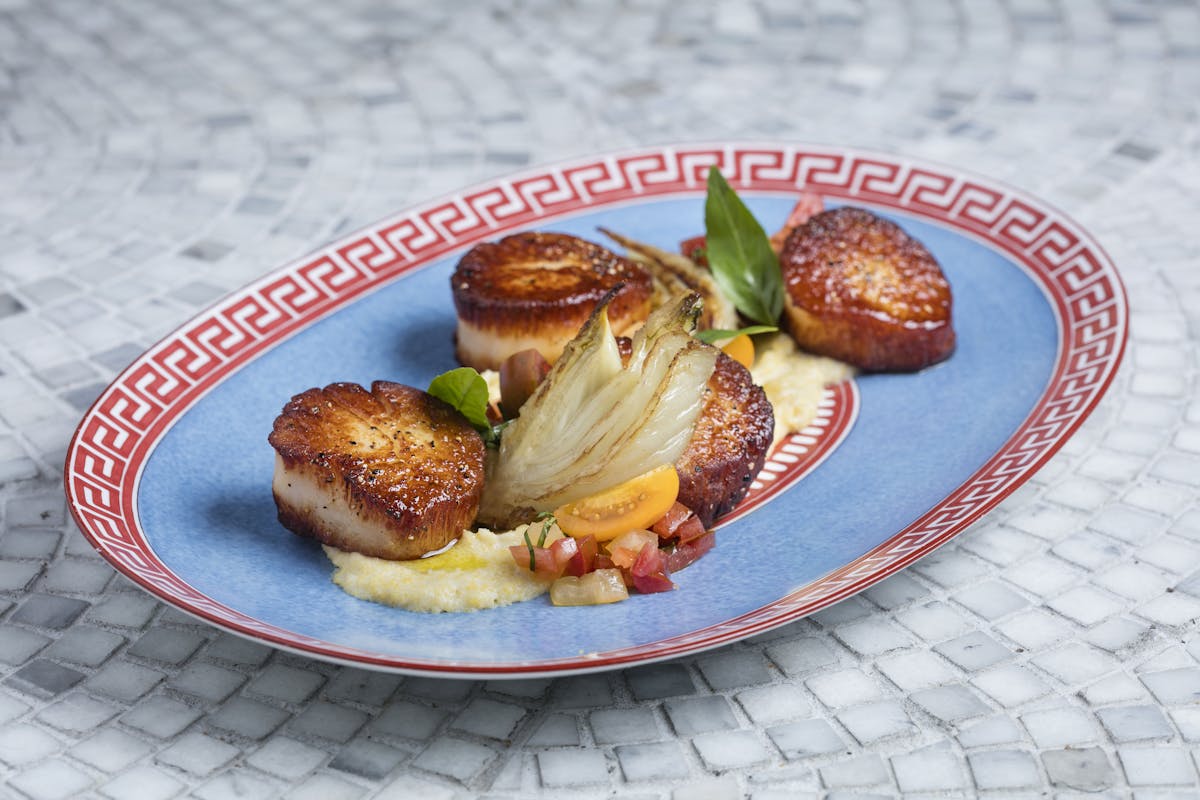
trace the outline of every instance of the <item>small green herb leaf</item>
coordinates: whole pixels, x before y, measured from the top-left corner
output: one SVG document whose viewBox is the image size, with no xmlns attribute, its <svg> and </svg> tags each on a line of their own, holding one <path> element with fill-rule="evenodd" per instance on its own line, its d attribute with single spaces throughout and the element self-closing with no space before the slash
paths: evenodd
<svg viewBox="0 0 1200 800">
<path fill-rule="evenodd" d="M 448 371 L 433 379 L 428 388 L 428 393 L 444 401 L 463 414 L 472 425 L 487 436 L 493 429 L 486 415 L 489 397 L 487 384 L 484 378 L 472 368 L 464 367 Z"/>
<path fill-rule="evenodd" d="M 489 447 L 494 448 L 499 448 L 501 438 L 503 431 L 515 421 L 515 420 L 507 420 L 483 430 L 480 431 L 485 444 Z"/>
<path fill-rule="evenodd" d="M 529 565 L 529 569 L 531 572 L 536 570 L 536 562 L 534 546 L 529 535 L 529 525 L 523 535 L 523 538 L 528 550 L 530 560 Z"/>
<path fill-rule="evenodd" d="M 778 331 L 778 327 L 771 325 L 756 325 L 734 330 L 713 329 L 698 331 L 694 335 L 697 339 L 708 344 L 733 338 L 740 335 L 753 335 Z"/>
<path fill-rule="evenodd" d="M 716 167 L 711 167 L 708 175 L 705 213 L 707 258 L 715 280 L 722 291 L 746 317 L 767 325 L 774 324 L 781 314 L 783 305 L 783 285 L 778 259 L 763 228 L 729 185 Z"/>
</svg>

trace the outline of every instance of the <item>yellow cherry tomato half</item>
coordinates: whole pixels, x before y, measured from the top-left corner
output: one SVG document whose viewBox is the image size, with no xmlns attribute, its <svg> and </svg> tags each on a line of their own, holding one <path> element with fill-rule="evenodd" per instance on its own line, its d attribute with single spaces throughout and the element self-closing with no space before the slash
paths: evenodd
<svg viewBox="0 0 1200 800">
<path fill-rule="evenodd" d="M 665 514 L 673 506 L 679 491 L 679 477 L 673 465 L 665 465 L 649 471 L 621 484 L 559 507 L 554 512 L 559 527 L 571 537 L 595 536 L 598 541 L 606 541 L 632 530 L 648 528 Z"/>
<path fill-rule="evenodd" d="M 721 349 L 729 356 L 749 369 L 753 366 L 755 355 L 754 345 L 750 336 L 746 334 L 740 334 L 722 345 Z"/>
</svg>

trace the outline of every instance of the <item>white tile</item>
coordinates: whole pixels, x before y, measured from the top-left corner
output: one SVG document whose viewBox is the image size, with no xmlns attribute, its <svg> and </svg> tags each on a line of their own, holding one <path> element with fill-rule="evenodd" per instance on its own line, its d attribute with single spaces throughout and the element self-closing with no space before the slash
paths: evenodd
<svg viewBox="0 0 1200 800">
<path fill-rule="evenodd" d="M 990 709 L 968 689 L 962 686 L 944 686 L 919 691 L 911 694 L 909 699 L 933 716 L 945 722 L 957 722 L 988 713 Z"/>
<path fill-rule="evenodd" d="M 691 741 L 707 767 L 712 770 L 720 770 L 744 768 L 763 763 L 772 757 L 755 733 L 748 731 L 726 731 L 698 735 Z"/>
<path fill-rule="evenodd" d="M 933 748 L 927 748 L 911 753 L 892 757 L 892 764 L 901 792 L 919 792 L 952 790 L 967 788 L 969 782 L 956 755 L 946 751 Z"/>
<path fill-rule="evenodd" d="M 821 702 L 833 708 L 838 708 L 874 700 L 880 698 L 880 691 L 877 682 L 859 670 L 849 669 L 822 673 L 807 680 L 806 684 Z"/>
<path fill-rule="evenodd" d="M 68 752 L 72 756 L 82 762 L 104 772 L 114 773 L 142 758 L 152 750 L 151 746 L 137 737 L 113 728 L 106 728 L 73 746 Z"/>
<path fill-rule="evenodd" d="M 879 670 L 902 690 L 909 691 L 949 683 L 957 678 L 957 674 L 944 659 L 925 650 L 918 649 L 884 656 L 877 660 L 876 665 Z"/>
<path fill-rule="evenodd" d="M 1002 706 L 1008 708 L 1013 708 L 1044 696 L 1051 691 L 1050 687 L 1028 668 L 1017 664 L 1005 664 L 987 670 L 976 675 L 971 682 L 978 688 Z"/>
<path fill-rule="evenodd" d="M 953 599 L 984 619 L 992 621 L 1026 607 L 1028 603 L 1024 598 L 998 581 L 987 581 L 976 586 L 966 588 L 953 595 Z"/>
<path fill-rule="evenodd" d="M 66 800 L 80 795 L 93 783 L 92 779 L 84 772 L 62 761 L 48 761 L 36 765 L 17 773 L 8 780 L 8 784 L 24 793 L 34 800 Z"/>
<path fill-rule="evenodd" d="M 162 770 L 149 766 L 138 766 L 121 774 L 103 785 L 100 790 L 102 794 L 114 800 L 164 800 L 175 796 L 184 788 L 184 784 Z"/>
<path fill-rule="evenodd" d="M 974 671 L 991 666 L 1012 656 L 1012 652 L 983 632 L 977 630 L 934 647 L 936 651 L 964 670 Z"/>
<path fill-rule="evenodd" d="M 1117 775 L 1105 752 L 1096 746 L 1086 748 L 1069 748 L 1042 751 L 1041 756 L 1043 764 L 1052 783 L 1073 789 L 1088 792 L 1096 792 L 1111 787 L 1118 780 Z"/>
<path fill-rule="evenodd" d="M 1195 766 L 1184 749 L 1160 745 L 1153 747 L 1123 747 L 1118 750 L 1119 759 L 1130 784 L 1134 786 L 1147 786 L 1194 785 L 1196 778 Z"/>
<path fill-rule="evenodd" d="M 1033 657 L 1031 661 L 1040 668 L 1064 683 L 1070 685 L 1076 685 L 1090 681 L 1111 671 L 1116 663 L 1110 656 L 1096 649 L 1080 644 L 1072 643 L 1042 653 Z"/>
<path fill-rule="evenodd" d="M 797 676 L 837 664 L 837 655 L 824 641 L 814 638 L 800 638 L 767 647 L 766 653 L 771 659 L 785 673 L 791 676 Z"/>
<path fill-rule="evenodd" d="M 682 746 L 678 742 L 670 741 L 641 744 L 627 744 L 616 747 L 615 751 L 622 773 L 627 781 L 666 780 L 677 780 L 689 777 L 690 773 L 689 765 L 684 755 Z"/>
<path fill-rule="evenodd" d="M 362 787 L 337 776 L 319 773 L 308 778 L 302 783 L 288 791 L 289 800 L 355 800 L 363 795 L 366 791 Z"/>
<path fill-rule="evenodd" d="M 897 621 L 926 641 L 933 642 L 940 641 L 960 634 L 970 629 L 973 625 L 961 612 L 939 601 L 912 608 L 897 615 Z"/>
<path fill-rule="evenodd" d="M 266 800 L 277 795 L 279 790 L 274 784 L 249 770 L 231 769 L 216 776 L 192 793 L 200 800 Z"/>
<path fill-rule="evenodd" d="M 1177 592 L 1164 595 L 1139 605 L 1133 610 L 1137 615 L 1153 623 L 1164 626 L 1184 626 L 1200 618 L 1200 600 Z"/>
<path fill-rule="evenodd" d="M 1179 668 L 1143 674 L 1139 677 L 1159 702 L 1168 705 L 1179 705 L 1200 702 L 1200 668 Z"/>
<path fill-rule="evenodd" d="M 1040 651 L 1067 638 L 1073 634 L 1072 625 L 1057 616 L 1040 609 L 1036 609 L 1018 614 L 995 625 L 996 630 L 1018 645 L 1030 651 Z"/>
<path fill-rule="evenodd" d="M 1144 640 L 1149 635 L 1149 629 L 1144 624 L 1120 617 L 1116 617 L 1100 623 L 1087 632 L 1084 636 L 1086 641 L 1111 653 L 1133 646 Z"/>
<path fill-rule="evenodd" d="M 1139 706 L 1122 706 L 1099 709 L 1096 713 L 1101 722 L 1110 735 L 1114 742 L 1121 743 L 1151 740 L 1169 740 L 1174 734 L 1163 713 L 1159 708 L 1147 704 Z"/>
<path fill-rule="evenodd" d="M 275 736 L 246 759 L 248 763 L 265 772 L 290 781 L 294 781 L 311 772 L 328 757 L 326 752 L 299 741 L 281 736 Z"/>
<path fill-rule="evenodd" d="M 854 652 L 866 656 L 873 656 L 911 644 L 913 638 L 897 625 L 881 619 L 871 619 L 853 623 L 834 628 L 833 635 Z"/>
<path fill-rule="evenodd" d="M 156 757 L 159 762 L 177 767 L 200 777 L 208 776 L 240 755 L 241 751 L 236 747 L 209 736 L 199 733 L 189 733 L 179 738 L 175 743 L 161 751 Z"/>
<path fill-rule="evenodd" d="M 800 688 L 787 683 L 744 690 L 737 695 L 737 699 L 749 718 L 759 727 L 808 716 L 812 709 L 812 705 L 807 696 Z"/>
<path fill-rule="evenodd" d="M 1115 566 L 1095 577 L 1095 583 L 1123 597 L 1133 600 L 1145 600 L 1160 595 L 1170 583 L 1159 571 L 1138 564 L 1124 563 Z"/>
<path fill-rule="evenodd" d="M 768 736 L 785 756 L 790 759 L 806 758 L 810 756 L 834 753 L 846 749 L 846 744 L 830 724 L 822 719 L 809 719 L 780 725 L 767 729 Z"/>
<path fill-rule="evenodd" d="M 1049 600 L 1047 604 L 1051 609 L 1084 626 L 1091 626 L 1123 610 L 1125 604 L 1114 599 L 1110 595 L 1088 586 L 1079 586 L 1071 589 Z"/>
<path fill-rule="evenodd" d="M 515 705 L 497 702 L 483 698 L 476 698 L 458 716 L 450 726 L 455 729 L 498 740 L 507 740 L 525 716 L 525 709 Z"/>
<path fill-rule="evenodd" d="M 288 703 L 300 703 L 308 699 L 325 681 L 325 677 L 319 673 L 275 663 L 267 666 L 247 685 L 247 691 Z"/>
<path fill-rule="evenodd" d="M 1039 748 L 1077 747 L 1095 742 L 1102 737 L 1089 712 L 1068 706 L 1037 711 L 1030 711 L 1021 715 L 1020 721 L 1028 731 Z"/>
<path fill-rule="evenodd" d="M 529 746 L 578 746 L 580 742 L 579 723 L 575 717 L 565 714 L 551 714 L 544 719 L 527 741 Z"/>
<path fill-rule="evenodd" d="M 164 696 L 156 695 L 146 699 L 121 717 L 121 721 L 126 725 L 155 737 L 167 739 L 175 736 L 184 730 L 202 715 L 201 711 L 185 704 Z"/>
<path fill-rule="evenodd" d="M 1182 707 L 1171 710 L 1169 714 L 1179 731 L 1184 741 L 1194 743 L 1200 742 L 1200 706 L 1196 707 Z"/>
<path fill-rule="evenodd" d="M 965 748 L 988 747 L 1025 741 L 1025 733 L 1007 714 L 993 716 L 980 721 L 965 725 L 957 737 L 961 746 Z"/>
<path fill-rule="evenodd" d="M 1200 549 L 1183 539 L 1169 536 L 1162 536 L 1137 549 L 1137 556 L 1140 561 L 1177 575 L 1186 574 L 1200 565 Z"/>
<path fill-rule="evenodd" d="M 593 733 L 593 737 L 598 744 L 617 744 L 655 740 L 662 737 L 653 709 L 640 707 L 633 708 L 601 709 L 592 712 L 588 717 Z M 575 724 L 572 718 L 570 728 L 574 730 Z"/>
<path fill-rule="evenodd" d="M 1083 696 L 1086 701 L 1094 706 L 1122 702 L 1131 702 L 1145 699 L 1149 696 L 1144 687 L 1135 679 L 1121 672 L 1117 672 L 1100 679 L 1083 690 Z"/>
<path fill-rule="evenodd" d="M 882 739 L 908 735 L 916 733 L 917 729 L 899 701 L 885 701 L 855 706 L 837 713 L 837 718 L 842 724 L 860 744 L 867 745 Z"/>
<path fill-rule="evenodd" d="M 0 762 L 16 767 L 45 760 L 63 749 L 63 745 L 53 736 L 34 725 L 23 723 L 15 723 L 0 727 Z"/>
<path fill-rule="evenodd" d="M 1041 597 L 1051 597 L 1061 592 L 1081 577 L 1081 573 L 1075 567 L 1060 559 L 1045 556 L 1025 561 L 1020 570 L 1010 571 L 1006 576 L 1008 580 L 1017 586 Z"/>
<path fill-rule="evenodd" d="M 691 736 L 702 733 L 733 729 L 739 726 L 733 714 L 729 701 L 722 695 L 688 698 L 678 698 L 666 701 L 663 707 L 675 733 L 680 736 Z"/>
<path fill-rule="evenodd" d="M 928 596 L 929 591 L 913 577 L 906 572 L 900 572 L 877 584 L 864 592 L 864 596 L 872 602 L 886 610 L 894 610 L 922 599 Z"/>
<path fill-rule="evenodd" d="M 1017 789 L 1035 788 L 1041 784 L 1041 777 L 1036 761 L 1029 753 L 1019 750 L 996 750 L 970 754 L 968 760 L 977 788 L 984 790 Z"/>
<path fill-rule="evenodd" d="M 536 756 L 543 783 L 549 787 L 556 787 L 609 782 L 609 769 L 603 753 L 597 750 L 581 749 L 565 749 L 541 752 Z"/>
<path fill-rule="evenodd" d="M 858 756 L 846 761 L 837 762 L 820 768 L 820 775 L 825 785 L 831 788 L 871 786 L 890 783 L 890 777 L 887 769 L 880 757 L 872 754 Z"/>
</svg>

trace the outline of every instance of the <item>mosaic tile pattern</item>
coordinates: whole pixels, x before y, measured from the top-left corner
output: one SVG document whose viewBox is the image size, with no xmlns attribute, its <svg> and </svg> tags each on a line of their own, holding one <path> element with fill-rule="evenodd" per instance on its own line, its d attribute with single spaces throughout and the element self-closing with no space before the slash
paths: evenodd
<svg viewBox="0 0 1200 800">
<path fill-rule="evenodd" d="M 1186 795 L 1200 787 L 1200 391 L 1200 248 L 1193 233 L 1200 208 L 1200 9 L 1191 3 L 788 3 L 473 4 L 444 10 L 425 4 L 15 2 L 0 3 L 0 378 L 0 792 L 21 797 L 542 797 L 753 798 L 892 794 L 1017 796 L 1102 791 L 1114 796 Z M 684 660 L 601 675 L 548 680 L 457 682 L 385 675 L 316 662 L 224 635 L 160 604 L 119 577 L 96 556 L 65 516 L 59 470 L 75 421 L 109 379 L 148 345 L 221 295 L 285 260 L 407 204 L 526 165 L 643 143 L 728 137 L 845 143 L 925 156 L 1012 182 L 1060 206 L 1097 236 L 1123 272 L 1132 311 L 1130 350 L 1109 396 L 1063 451 L 992 516 L 913 568 L 817 616 L 746 642 Z"/>
</svg>

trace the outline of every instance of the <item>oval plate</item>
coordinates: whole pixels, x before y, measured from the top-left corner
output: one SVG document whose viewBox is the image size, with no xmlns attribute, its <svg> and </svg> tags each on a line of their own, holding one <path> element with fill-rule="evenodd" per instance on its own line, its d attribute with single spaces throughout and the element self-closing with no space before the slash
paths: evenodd
<svg viewBox="0 0 1200 800">
<path fill-rule="evenodd" d="M 415 674 L 501 677 L 578 673 L 658 660 L 719 646 L 798 619 L 879 582 L 961 532 L 1030 477 L 1071 435 L 1097 403 L 1118 368 L 1127 335 L 1127 304 L 1117 272 L 1096 241 L 1065 216 L 1018 190 L 946 167 L 851 149 L 771 144 L 722 144 L 650 148 L 561 164 L 480 185 L 400 213 L 272 273 L 197 316 L 139 358 L 107 388 L 83 419 L 68 451 L 64 484 L 76 522 L 98 551 L 126 576 L 168 603 L 232 632 L 328 660 Z M 776 453 L 740 516 L 722 526 L 716 550 L 676 577 L 680 590 L 601 607 L 554 609 L 546 599 L 471 614 L 421 615 L 354 600 L 330 583 L 331 567 L 315 543 L 292 536 L 276 523 L 270 489 L 273 455 L 265 436 L 287 398 L 313 385 L 384 378 L 420 386 L 454 364 L 448 277 L 464 247 L 522 229 L 555 229 L 599 240 L 598 225 L 667 248 L 702 230 L 705 174 L 717 163 L 769 231 L 781 224 L 800 188 L 823 194 L 828 205 L 861 204 L 897 221 L 937 256 L 953 286 L 958 348 L 951 360 L 917 374 L 865 376 L 828 392 L 821 421 Z"/>
</svg>

